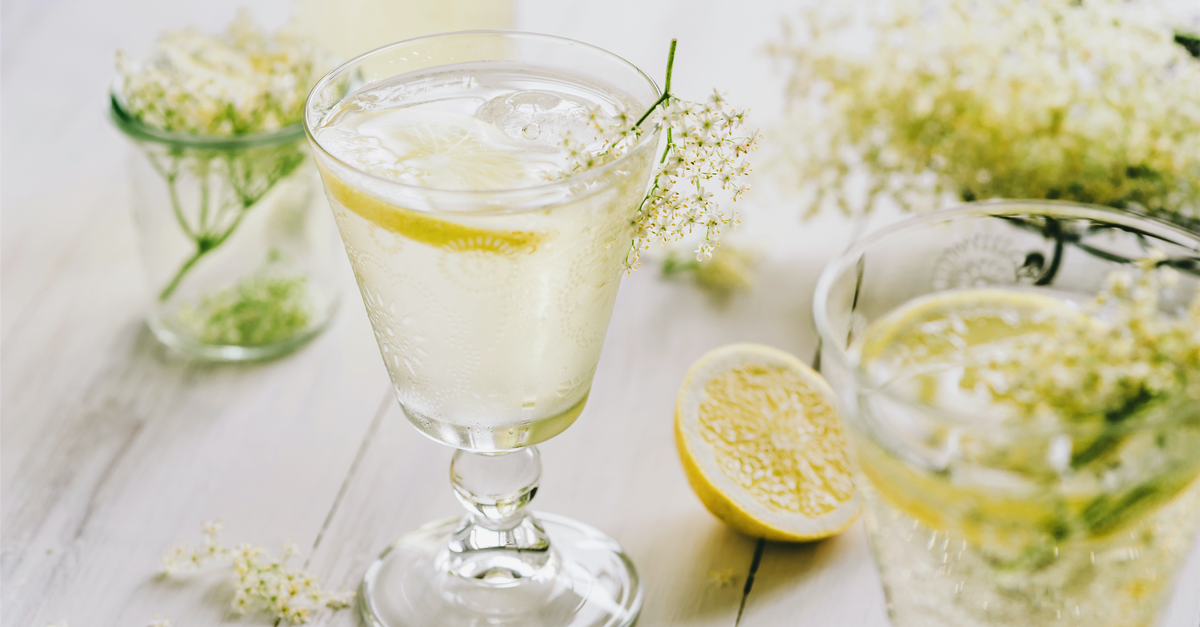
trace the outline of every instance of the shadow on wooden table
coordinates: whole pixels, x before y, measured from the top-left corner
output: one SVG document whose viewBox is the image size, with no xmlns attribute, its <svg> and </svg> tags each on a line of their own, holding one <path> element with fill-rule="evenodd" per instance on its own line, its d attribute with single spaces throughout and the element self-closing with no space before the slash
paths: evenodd
<svg viewBox="0 0 1200 627">
<path fill-rule="evenodd" d="M 885 603 L 877 572 L 868 550 L 863 524 L 860 520 L 844 533 L 822 541 L 801 544 L 767 543 L 745 609 L 742 624 L 747 626 L 783 624 L 795 625 L 885 625 Z"/>
<path fill-rule="evenodd" d="M 742 598 L 746 577 L 750 569 L 756 541 L 731 529 L 704 513 L 657 520 L 654 528 L 638 540 L 639 548 L 633 555 L 644 581 L 646 599 L 639 625 L 709 625 L 727 627 L 734 623 Z M 660 539 L 651 541 L 646 535 Z"/>
</svg>

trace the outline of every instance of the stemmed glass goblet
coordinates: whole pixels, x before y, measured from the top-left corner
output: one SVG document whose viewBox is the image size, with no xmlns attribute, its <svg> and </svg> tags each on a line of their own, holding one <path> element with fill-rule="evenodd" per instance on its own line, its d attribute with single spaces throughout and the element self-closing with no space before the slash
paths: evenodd
<svg viewBox="0 0 1200 627">
<path fill-rule="evenodd" d="M 611 163 L 568 176 L 561 174 L 561 139 L 569 132 L 587 135 L 590 116 L 614 114 L 618 108 L 643 111 L 657 101 L 661 91 L 641 70 L 609 52 L 572 40 L 532 34 L 482 31 L 436 35 L 392 44 L 357 57 L 325 76 L 308 96 L 306 126 L 338 226 L 398 400 L 407 418 L 424 435 L 455 448 L 450 472 L 455 493 L 470 513 L 464 518 L 432 523 L 401 537 L 369 567 L 361 587 L 360 608 L 371 625 L 629 625 L 641 606 L 641 587 L 633 565 L 613 540 L 576 520 L 526 510 L 537 489 L 540 466 L 536 445 L 563 431 L 578 417 L 586 402 L 633 233 L 633 216 L 646 188 L 659 133 L 647 133 L 637 147 Z"/>
</svg>

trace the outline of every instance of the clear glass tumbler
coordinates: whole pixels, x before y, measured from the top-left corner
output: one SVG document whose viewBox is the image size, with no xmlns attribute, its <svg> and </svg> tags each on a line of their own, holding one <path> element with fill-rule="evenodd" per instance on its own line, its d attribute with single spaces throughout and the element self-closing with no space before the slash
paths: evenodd
<svg viewBox="0 0 1200 627">
<path fill-rule="evenodd" d="M 137 148 L 130 161 L 132 203 L 140 250 L 153 301 L 146 322 L 159 340 L 188 354 L 219 361 L 240 361 L 273 358 L 295 349 L 320 333 L 335 312 L 339 294 L 334 274 L 337 241 L 321 201 L 320 182 L 309 153 L 303 126 L 299 123 L 274 131 L 242 136 L 206 136 L 167 132 L 146 126 L 126 112 L 115 95 L 111 99 L 111 119 Z"/>
<path fill-rule="evenodd" d="M 964 311 L 988 306 L 985 301 L 1013 303 L 1034 320 L 1061 302 L 1093 302 L 1109 275 L 1157 248 L 1180 273 L 1180 282 L 1160 303 L 1163 316 L 1185 311 L 1200 279 L 1200 236 L 1156 220 L 1106 208 L 1044 201 L 990 201 L 913 217 L 858 241 L 829 264 L 819 281 L 813 307 L 821 341 L 821 367 L 838 395 L 858 462 L 857 485 L 864 494 L 870 542 L 883 581 L 891 620 L 896 627 L 941 626 L 958 627 L 1060 625 L 1128 627 L 1153 625 L 1170 596 L 1174 580 L 1200 527 L 1200 406 L 1194 398 L 1165 398 L 1130 418 L 1116 411 L 1089 422 L 1062 415 L 1043 420 L 1001 420 L 966 394 L 955 400 L 961 384 L 904 387 L 899 376 L 882 377 L 871 361 L 890 343 L 913 356 L 932 349 L 903 344 L 903 333 L 882 333 L 928 319 L 888 315 L 916 311 L 911 303 L 954 303 Z M 944 318 L 971 333 L 1004 334 L 1006 325 L 963 316 Z M 966 372 L 950 357 L 950 375 Z"/>
<path fill-rule="evenodd" d="M 659 98 L 659 88 L 636 67 L 606 51 L 568 39 L 510 32 L 463 32 L 419 38 L 389 45 L 354 59 L 322 78 L 308 98 L 306 120 L 327 194 L 399 403 L 409 421 L 424 435 L 454 448 L 450 477 L 456 495 L 470 513 L 465 517 L 434 522 L 400 538 L 366 571 L 359 606 L 369 625 L 629 625 L 637 617 L 642 597 L 636 570 L 615 542 L 586 525 L 558 516 L 530 513 L 525 507 L 537 490 L 541 464 L 535 446 L 572 425 L 586 403 L 632 237 L 632 219 L 646 189 L 658 134 L 653 132 L 621 159 L 585 172 L 524 187 L 496 189 L 447 189 L 401 182 L 338 159 L 323 138 L 336 137 L 342 118 L 384 102 L 393 109 L 436 112 L 415 119 L 488 117 L 489 133 L 512 132 L 514 145 L 540 151 L 559 144 L 558 130 L 583 123 L 588 111 L 579 98 L 643 111 Z M 452 158 L 440 153 L 426 159 L 422 176 L 436 180 L 469 162 L 480 168 L 478 153 Z M 470 139 L 447 139 L 422 126 L 410 139 L 451 151 Z M 357 149 L 373 151 L 379 144 L 367 141 Z"/>
</svg>

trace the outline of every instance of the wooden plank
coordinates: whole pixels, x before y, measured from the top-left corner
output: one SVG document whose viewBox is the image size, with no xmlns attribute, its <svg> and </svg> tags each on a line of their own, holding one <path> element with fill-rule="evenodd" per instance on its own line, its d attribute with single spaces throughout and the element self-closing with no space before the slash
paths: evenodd
<svg viewBox="0 0 1200 627">
<path fill-rule="evenodd" d="M 156 613 L 168 612 L 204 623 L 218 621 L 225 609 L 206 588 L 172 589 L 155 581 L 159 558 L 175 540 L 198 540 L 198 521 L 221 516 L 230 526 L 229 539 L 272 545 L 287 537 L 308 544 L 316 536 L 371 420 L 388 388 L 364 316 L 347 315 L 330 333 L 292 357 L 269 364 L 215 367 L 169 356 L 136 320 L 98 317 L 70 320 L 84 329 L 78 335 L 105 337 L 114 345 L 88 362 L 94 371 L 75 378 L 56 377 L 49 361 L 40 366 L 51 371 L 38 387 L 5 390 L 5 419 L 18 414 L 7 407 L 20 405 L 24 423 L 35 423 L 6 482 L 3 497 L 3 612 L 5 624 L 40 624 L 59 619 L 106 624 L 143 623 Z M 78 309 L 77 302 L 52 300 L 42 306 Z M 36 369 L 39 364 L 17 362 L 14 367 Z M 63 350 L 77 356 L 87 350 Z M 69 341 L 77 334 L 61 333 Z"/>
<path fill-rule="evenodd" d="M 819 542 L 795 544 L 767 543 L 739 626 L 787 625 L 795 627 L 825 627 L 833 625 L 854 625 L 858 627 L 887 627 L 887 622 L 882 591 L 874 565 L 867 549 L 865 529 L 861 521 L 842 534 Z"/>
</svg>

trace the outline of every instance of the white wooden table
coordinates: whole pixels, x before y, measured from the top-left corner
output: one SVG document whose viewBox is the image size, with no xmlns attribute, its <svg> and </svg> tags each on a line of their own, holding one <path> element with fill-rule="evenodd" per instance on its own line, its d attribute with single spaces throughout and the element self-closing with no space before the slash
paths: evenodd
<svg viewBox="0 0 1200 627">
<path fill-rule="evenodd" d="M 393 398 L 361 305 L 344 262 L 345 303 L 331 329 L 302 351 L 277 361 L 250 365 L 210 365 L 182 358 L 159 347 L 140 319 L 147 302 L 127 203 L 126 142 L 107 121 L 105 95 L 116 47 L 144 53 L 161 28 L 194 24 L 215 32 L 232 18 L 236 0 L 179 3 L 154 0 L 5 0 L 2 18 L 2 306 L 0 310 L 2 515 L 2 625 L 143 626 L 156 614 L 169 614 L 176 627 L 210 625 L 236 620 L 226 609 L 231 588 L 213 576 L 166 580 L 158 577 L 159 559 L 176 540 L 198 541 L 200 521 L 220 517 L 228 526 L 227 541 L 272 545 L 289 538 L 301 544 L 305 563 L 330 587 L 355 588 L 366 564 L 397 536 L 423 522 L 461 512 L 447 484 L 450 450 L 425 439 L 405 422 Z M 647 591 L 641 626 L 886 626 L 882 595 L 860 523 L 836 539 L 804 545 L 768 544 L 728 530 L 706 512 L 687 485 L 673 447 L 672 404 L 686 368 L 707 350 L 732 341 L 763 341 L 810 359 L 817 344 L 810 317 L 810 294 L 823 261 L 846 244 L 853 226 L 838 215 L 804 223 L 788 200 L 763 192 L 746 201 L 743 241 L 763 246 L 757 287 L 722 310 L 690 286 L 664 281 L 650 268 L 625 279 L 588 407 L 574 427 L 541 447 L 545 470 L 535 507 L 584 520 L 618 538 L 640 568 Z M 777 33 L 789 2 L 515 0 L 514 26 L 581 39 L 615 51 L 658 75 L 670 36 L 681 37 L 675 79 L 678 93 L 699 98 L 718 85 L 768 124 L 781 110 L 782 79 L 760 50 Z M 1173 627 L 1200 625 L 1200 550 L 1193 550 L 1187 573 L 1164 624 Z M 251 7 L 263 23 L 277 27 L 291 11 L 286 0 L 259 0 Z M 322 614 L 317 625 L 358 625 L 354 611 Z"/>
</svg>

